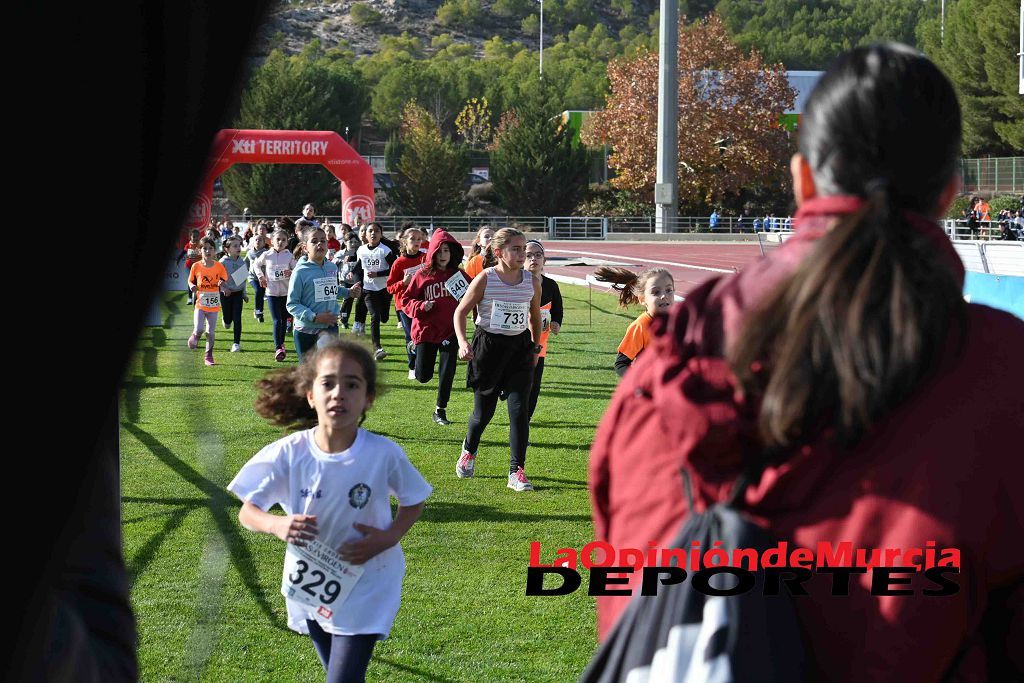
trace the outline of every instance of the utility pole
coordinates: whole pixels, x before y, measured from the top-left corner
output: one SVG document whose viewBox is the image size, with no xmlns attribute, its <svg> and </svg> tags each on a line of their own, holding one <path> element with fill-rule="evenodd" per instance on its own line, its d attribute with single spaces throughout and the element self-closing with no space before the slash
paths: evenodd
<svg viewBox="0 0 1024 683">
<path fill-rule="evenodd" d="M 658 118 L 657 145 L 657 161 L 655 193 L 656 212 L 655 231 L 659 233 L 675 232 L 677 228 L 678 186 L 678 9 L 677 0 L 660 0 Z"/>
</svg>

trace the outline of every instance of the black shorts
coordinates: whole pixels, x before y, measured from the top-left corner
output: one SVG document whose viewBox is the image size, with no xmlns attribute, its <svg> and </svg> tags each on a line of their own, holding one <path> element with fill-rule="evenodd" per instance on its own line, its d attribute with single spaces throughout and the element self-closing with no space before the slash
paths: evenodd
<svg viewBox="0 0 1024 683">
<path fill-rule="evenodd" d="M 472 339 L 473 360 L 467 366 L 467 386 L 483 396 L 487 396 L 503 390 L 507 392 L 516 391 L 528 392 L 532 384 L 533 376 L 533 341 L 529 330 L 514 336 L 495 334 L 477 328 Z"/>
</svg>

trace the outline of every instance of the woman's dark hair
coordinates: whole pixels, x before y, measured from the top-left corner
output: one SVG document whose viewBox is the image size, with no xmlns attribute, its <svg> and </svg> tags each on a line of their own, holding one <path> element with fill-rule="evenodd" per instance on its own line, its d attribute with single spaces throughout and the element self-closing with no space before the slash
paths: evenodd
<svg viewBox="0 0 1024 683">
<path fill-rule="evenodd" d="M 317 376 L 319 361 L 326 356 L 333 354 L 353 359 L 360 365 L 367 388 L 367 397 L 372 400 L 383 392 L 377 378 L 377 364 L 369 348 L 353 340 L 331 336 L 325 341 L 319 342 L 313 350 L 304 354 L 301 363 L 289 369 L 272 371 L 256 382 L 257 396 L 254 406 L 258 414 L 273 424 L 291 429 L 305 429 L 315 426 L 318 422 L 315 408 L 310 407 L 306 396 Z M 366 414 L 361 415 L 360 424 L 365 420 Z"/>
<path fill-rule="evenodd" d="M 924 55 L 899 44 L 884 44 L 857 48 L 841 55 L 822 77 L 807 102 L 799 135 L 799 151 L 809 164 L 818 196 L 855 195 L 868 200 L 862 209 L 839 219 L 793 272 L 757 307 L 728 351 L 729 361 L 745 392 L 760 401 L 759 430 L 766 448 L 786 449 L 829 434 L 838 444 L 849 445 L 860 439 L 880 417 L 906 399 L 933 368 L 952 331 L 960 329 L 966 311 L 960 283 L 953 269 L 929 238 L 906 223 L 933 215 L 956 172 L 961 146 L 961 113 L 951 82 Z"/>
</svg>

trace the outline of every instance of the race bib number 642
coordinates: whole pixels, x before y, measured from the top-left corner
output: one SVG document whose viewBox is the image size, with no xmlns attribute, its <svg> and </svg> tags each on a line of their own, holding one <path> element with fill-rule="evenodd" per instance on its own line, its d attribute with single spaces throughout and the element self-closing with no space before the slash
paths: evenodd
<svg viewBox="0 0 1024 683">
<path fill-rule="evenodd" d="M 287 598 L 307 605 L 328 620 L 345 600 L 364 571 L 364 566 L 351 564 L 342 560 L 334 549 L 314 538 L 305 548 L 288 544 L 286 552 L 282 578 L 281 593 Z"/>
</svg>

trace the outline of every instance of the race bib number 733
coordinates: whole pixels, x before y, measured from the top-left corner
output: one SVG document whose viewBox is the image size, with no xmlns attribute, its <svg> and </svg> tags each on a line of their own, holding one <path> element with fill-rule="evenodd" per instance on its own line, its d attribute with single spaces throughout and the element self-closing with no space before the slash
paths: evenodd
<svg viewBox="0 0 1024 683">
<path fill-rule="evenodd" d="M 489 325 L 491 329 L 521 332 L 527 330 L 530 302 L 511 302 L 495 300 L 493 304 L 492 313 Z"/>
<path fill-rule="evenodd" d="M 345 600 L 364 571 L 364 566 L 353 565 L 342 560 L 334 549 L 314 538 L 304 548 L 288 543 L 283 570 L 281 592 L 283 596 L 314 608 L 316 612 L 328 620 Z"/>
</svg>

